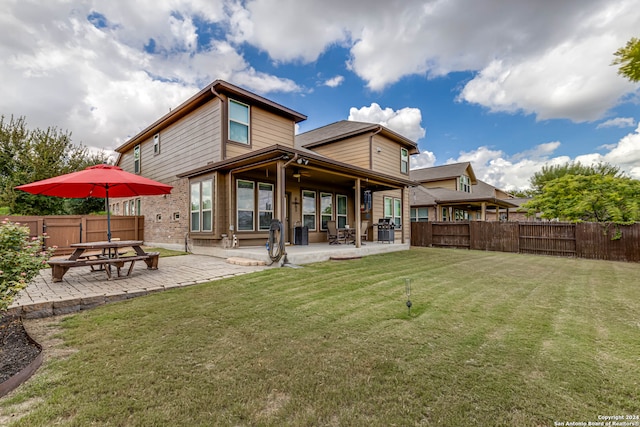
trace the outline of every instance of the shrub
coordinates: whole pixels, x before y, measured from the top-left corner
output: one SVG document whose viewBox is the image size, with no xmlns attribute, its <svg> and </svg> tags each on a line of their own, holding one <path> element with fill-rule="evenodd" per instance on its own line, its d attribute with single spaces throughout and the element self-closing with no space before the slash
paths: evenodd
<svg viewBox="0 0 640 427">
<path fill-rule="evenodd" d="M 43 250 L 44 240 L 47 236 L 30 238 L 30 229 L 17 223 L 13 223 L 5 219 L 0 225 L 0 313 L 6 311 L 13 300 L 21 290 L 25 288 L 28 284 L 39 272 L 41 268 L 45 267 L 47 261 L 51 254 L 51 249 Z"/>
</svg>

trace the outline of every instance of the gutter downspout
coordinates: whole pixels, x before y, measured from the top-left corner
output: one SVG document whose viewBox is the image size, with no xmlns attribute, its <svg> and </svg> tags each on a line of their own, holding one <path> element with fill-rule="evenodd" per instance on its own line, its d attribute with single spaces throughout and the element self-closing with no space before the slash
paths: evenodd
<svg viewBox="0 0 640 427">
<path fill-rule="evenodd" d="M 225 99 L 215 90 L 213 85 L 210 90 L 213 95 L 219 99 L 222 105 L 222 110 L 221 119 L 222 123 L 221 130 L 222 134 L 221 143 L 221 160 L 226 160 L 226 148 L 227 134 L 226 136 L 227 131 L 227 127 L 225 127 L 225 123 L 227 123 L 227 110 L 225 107 Z"/>
</svg>

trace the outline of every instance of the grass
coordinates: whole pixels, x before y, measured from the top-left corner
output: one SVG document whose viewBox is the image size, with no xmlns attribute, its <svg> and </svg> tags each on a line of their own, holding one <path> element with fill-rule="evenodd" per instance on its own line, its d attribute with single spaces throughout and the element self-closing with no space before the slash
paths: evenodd
<svg viewBox="0 0 640 427">
<path fill-rule="evenodd" d="M 640 415 L 640 264 L 631 264 L 471 251 L 424 248 L 348 261 L 320 263 L 298 269 L 280 268 L 107 305 L 62 320 L 64 345 L 78 349 L 71 357 L 48 361 L 35 378 L 21 387 L 13 397 L 0 400 L 0 415 L 25 402 L 35 401 L 27 415 L 10 425 L 23 426 L 61 425 L 304 426 L 553 426 L 554 422 L 597 421 L 599 415 Z M 411 279 L 413 308 L 408 314 L 404 278 Z"/>
</svg>

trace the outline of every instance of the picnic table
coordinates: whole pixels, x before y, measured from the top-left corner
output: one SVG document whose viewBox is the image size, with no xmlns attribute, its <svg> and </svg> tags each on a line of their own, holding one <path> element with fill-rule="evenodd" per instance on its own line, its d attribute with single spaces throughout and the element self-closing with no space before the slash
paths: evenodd
<svg viewBox="0 0 640 427">
<path fill-rule="evenodd" d="M 74 252 L 67 258 L 62 258 L 50 259 L 48 262 L 52 269 L 52 277 L 54 282 L 61 282 L 63 277 L 70 268 L 88 266 L 93 270 L 105 270 L 108 280 L 130 277 L 132 271 L 136 261 L 145 261 L 147 268 L 154 270 L 158 268 L 158 264 L 159 252 L 146 252 L 142 247 L 142 241 L 127 240 L 123 241 L 117 240 L 111 241 L 103 241 L 71 244 L 70 247 L 74 248 Z M 136 255 L 127 255 L 123 248 L 132 248 Z M 125 275 L 122 271 L 127 263 L 130 263 Z M 112 268 L 116 268 L 116 274 L 112 275 Z"/>
</svg>

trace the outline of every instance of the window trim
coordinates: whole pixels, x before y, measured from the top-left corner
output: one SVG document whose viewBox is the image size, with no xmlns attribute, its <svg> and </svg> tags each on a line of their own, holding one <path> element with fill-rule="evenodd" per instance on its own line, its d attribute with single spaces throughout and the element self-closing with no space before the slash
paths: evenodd
<svg viewBox="0 0 640 427">
<path fill-rule="evenodd" d="M 471 178 L 466 175 L 462 175 L 459 179 L 459 191 L 469 193 L 471 193 L 471 183 L 470 179 Z"/>
<path fill-rule="evenodd" d="M 400 161 L 400 172 L 403 174 L 408 175 L 409 173 L 409 154 L 408 149 L 404 148 L 401 148 Z"/>
<path fill-rule="evenodd" d="M 317 215 L 318 211 L 317 202 L 318 201 L 317 196 L 317 192 L 314 190 L 301 190 L 302 208 L 302 225 L 309 227 L 309 231 L 317 231 Z M 305 198 L 308 194 L 313 200 L 313 211 L 305 212 Z M 310 226 L 305 222 L 305 216 L 313 216 L 313 227 Z"/>
<path fill-rule="evenodd" d="M 231 142 L 248 146 L 252 145 L 251 144 L 251 110 L 250 105 L 236 100 L 229 97 L 228 108 L 228 121 L 227 125 L 228 139 Z M 232 122 L 241 125 L 246 126 L 247 130 L 247 141 L 239 141 L 231 138 L 231 126 Z M 247 123 L 243 122 L 231 117 L 231 104 L 234 104 L 246 107 L 247 111 Z"/>
<path fill-rule="evenodd" d="M 140 144 L 134 146 L 133 152 L 134 172 L 136 174 L 141 174 L 141 151 Z"/>
<path fill-rule="evenodd" d="M 160 135 L 161 134 L 157 133 L 153 136 L 153 150 L 154 156 L 159 155 L 160 153 Z"/>
<path fill-rule="evenodd" d="M 391 219 L 395 226 L 395 229 L 402 229 L 402 201 L 400 198 L 389 196 L 383 196 L 383 217 Z M 389 214 L 388 210 L 387 201 L 391 202 L 390 206 L 391 211 Z M 396 208 L 399 208 L 399 212 L 396 212 Z"/>
<path fill-rule="evenodd" d="M 347 195 L 341 194 L 336 194 L 336 223 L 338 228 L 343 228 L 346 226 L 348 219 L 348 199 Z M 340 205 L 338 199 L 344 199 L 345 213 L 340 213 L 339 207 Z M 341 224 L 341 218 L 344 218 L 344 222 L 345 223 Z"/>
<path fill-rule="evenodd" d="M 427 222 L 429 221 L 428 217 L 429 209 L 428 207 L 419 207 L 413 208 L 414 207 L 410 208 L 410 221 L 413 222 Z M 422 216 L 420 214 L 420 210 L 422 210 L 426 211 L 426 215 Z"/>
<path fill-rule="evenodd" d="M 256 209 L 256 182 L 254 181 L 243 179 L 236 179 L 236 228 L 238 232 L 251 232 L 256 231 L 256 215 L 255 217 Z M 239 190 L 239 183 L 246 183 L 251 184 L 252 195 L 251 200 L 251 209 L 240 209 L 238 202 Z M 241 229 L 240 226 L 239 215 L 241 211 L 244 212 L 251 212 L 252 218 L 251 225 L 251 229 Z"/>
<path fill-rule="evenodd" d="M 190 191 L 189 196 L 189 231 L 195 233 L 209 233 L 213 231 L 214 225 L 214 178 L 209 178 L 196 181 L 191 181 L 189 188 Z M 210 189 L 211 207 L 207 209 L 203 209 L 204 201 L 203 184 L 207 183 L 210 184 Z M 197 187 L 198 205 L 196 210 L 193 209 L 193 195 L 194 187 Z M 194 223 L 193 219 L 194 213 L 198 213 L 198 220 L 197 229 L 194 228 Z M 205 212 L 210 212 L 210 224 L 205 224 Z M 205 225 L 209 225 L 209 228 L 206 228 Z"/>
<path fill-rule="evenodd" d="M 257 194 L 258 200 L 257 207 L 256 205 L 258 214 L 256 218 L 258 222 L 258 231 L 269 231 L 271 225 L 271 221 L 264 228 L 260 221 L 262 213 L 271 213 L 271 219 L 272 221 L 274 217 L 274 200 L 275 188 L 274 184 L 270 183 L 262 182 L 258 182 L 257 189 L 258 189 Z M 263 186 L 269 186 L 271 195 L 270 198 L 270 203 L 271 209 L 261 209 L 260 202 L 260 194 L 262 190 L 263 191 L 260 187 Z"/>
<path fill-rule="evenodd" d="M 320 192 L 320 231 L 326 231 L 327 229 L 326 225 L 326 221 L 330 221 L 333 220 L 333 193 L 324 192 Z M 323 207 L 323 202 L 327 197 L 329 201 L 329 212 L 324 214 Z"/>
</svg>

